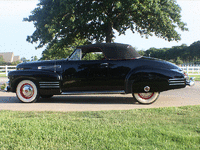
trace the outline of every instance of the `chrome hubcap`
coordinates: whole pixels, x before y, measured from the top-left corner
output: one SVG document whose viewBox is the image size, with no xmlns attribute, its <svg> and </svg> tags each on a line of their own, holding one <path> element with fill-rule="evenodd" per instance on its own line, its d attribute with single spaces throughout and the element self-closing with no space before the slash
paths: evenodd
<svg viewBox="0 0 200 150">
<path fill-rule="evenodd" d="M 26 84 L 22 86 L 20 91 L 22 96 L 27 99 L 28 98 L 32 97 L 34 93 L 34 90 L 32 86 L 28 84 Z"/>
<path fill-rule="evenodd" d="M 153 98 L 151 97 L 155 94 L 153 93 L 140 93 L 138 94 L 139 96 L 140 97 L 147 100 L 151 98 Z"/>
<path fill-rule="evenodd" d="M 145 86 L 144 89 L 145 92 L 149 92 L 150 91 L 150 87 L 149 86 Z"/>
</svg>

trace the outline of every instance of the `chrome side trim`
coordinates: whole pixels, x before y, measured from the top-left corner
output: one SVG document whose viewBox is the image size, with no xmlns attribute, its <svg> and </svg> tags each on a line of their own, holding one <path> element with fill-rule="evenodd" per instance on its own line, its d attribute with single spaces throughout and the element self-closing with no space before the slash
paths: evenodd
<svg viewBox="0 0 200 150">
<path fill-rule="evenodd" d="M 38 66 L 38 69 L 48 69 L 55 68 L 53 69 L 60 68 L 61 68 L 61 65 L 52 65 L 50 66 Z"/>
<path fill-rule="evenodd" d="M 125 94 L 125 91 L 123 90 L 121 91 L 82 91 L 78 92 L 80 91 L 72 92 L 63 92 L 60 94 L 65 95 L 78 95 L 93 94 Z"/>
<path fill-rule="evenodd" d="M 60 84 L 59 81 L 55 82 L 49 82 L 45 81 L 47 82 L 39 82 L 40 89 L 41 88 L 60 88 Z"/>
<path fill-rule="evenodd" d="M 170 86 L 182 85 L 186 85 L 185 78 L 177 78 L 173 79 L 169 79 L 169 81 L 168 81 Z"/>
<path fill-rule="evenodd" d="M 59 83 L 57 84 L 58 83 L 54 84 L 49 83 L 51 84 L 41 84 L 39 85 L 41 86 L 45 86 L 51 85 L 55 86 L 59 86 Z"/>
<path fill-rule="evenodd" d="M 169 79 L 169 81 L 173 81 L 180 80 L 184 80 L 186 78 L 175 78 L 173 79 Z"/>
<path fill-rule="evenodd" d="M 60 86 L 40 86 L 40 88 L 60 88 Z"/>
<path fill-rule="evenodd" d="M 50 83 L 59 83 L 59 81 L 55 82 L 38 82 L 42 84 L 45 83 L 43 84 L 47 83 L 49 84 Z"/>
<path fill-rule="evenodd" d="M 171 85 L 185 85 L 185 83 L 175 83 L 173 84 L 168 84 Z"/>
</svg>

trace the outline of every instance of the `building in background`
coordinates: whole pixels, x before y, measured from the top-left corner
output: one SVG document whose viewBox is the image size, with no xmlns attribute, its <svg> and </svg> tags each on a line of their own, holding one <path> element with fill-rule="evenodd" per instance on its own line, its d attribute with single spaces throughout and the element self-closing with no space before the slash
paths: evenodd
<svg viewBox="0 0 200 150">
<path fill-rule="evenodd" d="M 4 61 L 7 63 L 12 63 L 13 62 L 20 61 L 21 62 L 20 56 L 14 56 L 14 53 L 12 52 L 2 52 L 4 53 L 0 53 L 0 56 L 2 56 Z"/>
</svg>

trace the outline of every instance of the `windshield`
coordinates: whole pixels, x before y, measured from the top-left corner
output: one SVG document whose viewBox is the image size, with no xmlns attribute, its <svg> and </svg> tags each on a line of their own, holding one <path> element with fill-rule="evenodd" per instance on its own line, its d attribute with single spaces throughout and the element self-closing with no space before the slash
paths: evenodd
<svg viewBox="0 0 200 150">
<path fill-rule="evenodd" d="M 69 60 L 73 60 L 71 61 L 76 60 L 74 61 L 78 60 L 81 60 L 82 56 L 82 50 L 80 49 L 76 49 L 78 50 L 75 50 L 73 54 L 70 56 Z"/>
</svg>

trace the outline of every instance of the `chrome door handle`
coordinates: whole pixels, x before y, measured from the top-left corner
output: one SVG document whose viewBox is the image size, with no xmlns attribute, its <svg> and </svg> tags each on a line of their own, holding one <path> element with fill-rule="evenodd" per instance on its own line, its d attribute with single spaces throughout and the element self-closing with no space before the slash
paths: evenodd
<svg viewBox="0 0 200 150">
<path fill-rule="evenodd" d="M 109 64 L 107 63 L 102 63 L 99 65 L 103 66 L 107 66 Z"/>
</svg>

